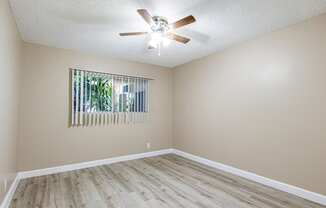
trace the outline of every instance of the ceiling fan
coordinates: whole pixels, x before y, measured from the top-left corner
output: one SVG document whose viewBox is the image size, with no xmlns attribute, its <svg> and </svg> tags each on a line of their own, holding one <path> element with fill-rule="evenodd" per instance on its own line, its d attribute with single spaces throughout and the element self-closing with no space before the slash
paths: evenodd
<svg viewBox="0 0 326 208">
<path fill-rule="evenodd" d="M 177 41 L 177 42 L 185 44 L 189 42 L 190 40 L 189 38 L 178 35 L 174 33 L 174 30 L 195 22 L 197 20 L 191 15 L 190 15 L 177 21 L 173 23 L 169 23 L 167 19 L 167 18 L 160 16 L 151 16 L 149 12 L 145 9 L 138 9 L 137 11 L 142 17 L 149 25 L 150 27 L 150 31 L 148 32 L 135 32 L 121 33 L 118 35 L 122 36 L 126 36 L 143 35 L 149 34 L 151 35 L 151 39 L 149 43 L 149 49 L 157 48 L 160 49 L 162 44 L 164 45 L 168 45 L 171 39 L 172 40 Z"/>
</svg>

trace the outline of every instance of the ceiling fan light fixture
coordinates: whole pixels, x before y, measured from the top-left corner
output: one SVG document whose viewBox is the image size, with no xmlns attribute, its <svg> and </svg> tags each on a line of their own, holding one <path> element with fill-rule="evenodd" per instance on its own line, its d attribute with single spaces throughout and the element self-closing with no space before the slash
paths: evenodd
<svg viewBox="0 0 326 208">
<path fill-rule="evenodd" d="M 120 36 L 128 36 L 141 35 L 150 34 L 150 40 L 148 43 L 148 49 L 158 49 L 160 56 L 160 50 L 162 46 L 166 47 L 170 44 L 171 40 L 173 40 L 183 44 L 189 43 L 190 38 L 185 37 L 178 35 L 174 33 L 174 29 L 180 28 L 190 24 L 197 20 L 191 15 L 181 19 L 173 23 L 169 23 L 168 19 L 162 16 L 151 16 L 149 12 L 145 9 L 138 9 L 137 11 L 140 16 L 147 22 L 150 28 L 148 32 L 138 32 L 120 33 Z"/>
<path fill-rule="evenodd" d="M 171 41 L 171 39 L 169 39 L 165 37 L 164 37 L 162 42 L 164 47 L 166 47 L 170 45 Z"/>
<path fill-rule="evenodd" d="M 151 40 L 158 42 L 162 41 L 163 37 L 163 34 L 160 32 L 152 32 L 151 35 Z"/>
<path fill-rule="evenodd" d="M 161 32 L 152 32 L 151 34 L 151 38 L 149 42 L 149 46 L 151 46 L 153 48 L 158 48 L 158 47 L 160 44 L 165 47 L 169 46 L 169 45 L 171 42 L 171 40 L 166 37 L 166 35 Z"/>
<path fill-rule="evenodd" d="M 156 42 L 152 40 L 150 40 L 148 44 L 150 46 L 148 47 L 154 49 L 158 48 L 158 45 L 160 45 Z"/>
<path fill-rule="evenodd" d="M 152 32 L 151 34 L 151 38 L 149 42 L 149 46 L 154 47 L 152 48 L 157 48 L 161 43 L 163 39 L 163 34 L 159 32 Z"/>
</svg>

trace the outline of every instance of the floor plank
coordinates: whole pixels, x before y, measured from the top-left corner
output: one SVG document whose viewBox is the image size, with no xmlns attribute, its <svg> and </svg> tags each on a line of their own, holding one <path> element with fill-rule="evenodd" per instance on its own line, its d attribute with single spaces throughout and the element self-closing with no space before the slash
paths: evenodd
<svg viewBox="0 0 326 208">
<path fill-rule="evenodd" d="M 178 156 L 170 154 L 161 156 L 130 161 L 56 174 L 26 179 L 21 181 L 16 191 L 11 204 L 11 208 L 101 208 L 215 208 L 326 208 L 326 207 L 303 199 L 262 185 L 231 174 L 226 173 Z"/>
</svg>

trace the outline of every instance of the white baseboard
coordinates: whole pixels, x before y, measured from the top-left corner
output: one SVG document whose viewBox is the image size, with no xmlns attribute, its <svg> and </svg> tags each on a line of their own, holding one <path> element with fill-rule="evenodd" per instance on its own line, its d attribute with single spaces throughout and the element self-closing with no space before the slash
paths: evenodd
<svg viewBox="0 0 326 208">
<path fill-rule="evenodd" d="M 19 183 L 20 179 L 18 175 L 19 174 L 17 174 L 8 191 L 3 200 L 1 206 L 0 204 L 0 208 L 8 208 L 12 199 L 17 188 Z"/>
<path fill-rule="evenodd" d="M 79 163 L 60 166 L 49 168 L 36 170 L 20 172 L 18 173 L 19 177 L 20 178 L 24 179 L 25 178 L 29 178 L 33 177 L 46 175 L 58 173 L 70 171 L 87 168 L 115 163 L 120 162 L 138 159 L 143 158 L 152 157 L 161 155 L 168 154 L 173 152 L 173 149 L 165 149 L 163 150 L 155 151 L 129 155 L 110 158 L 109 159 L 105 159 Z"/>
<path fill-rule="evenodd" d="M 175 149 L 174 148 L 173 153 L 175 154 L 197 162 L 235 175 L 245 178 L 258 183 L 283 191 L 300 197 L 323 205 L 326 205 L 326 196 L 297 187 L 292 185 L 287 184 L 255 174 L 247 171 L 241 170 L 237 168 L 223 164 L 201 157 L 191 154 Z"/>
</svg>

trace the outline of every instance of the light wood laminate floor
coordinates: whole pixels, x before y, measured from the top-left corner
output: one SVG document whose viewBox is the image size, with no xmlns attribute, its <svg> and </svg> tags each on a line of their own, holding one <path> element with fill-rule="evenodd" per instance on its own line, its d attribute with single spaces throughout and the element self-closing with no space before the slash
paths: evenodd
<svg viewBox="0 0 326 208">
<path fill-rule="evenodd" d="M 111 207 L 116 208 L 259 208 L 319 208 L 326 207 L 305 200 L 283 192 L 278 191 L 244 179 L 197 163 L 172 154 L 162 156 L 130 161 L 108 165 L 27 179 L 21 181 L 11 204 L 11 208 L 74 208 L 78 207 L 101 208 Z"/>
</svg>

